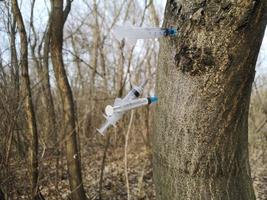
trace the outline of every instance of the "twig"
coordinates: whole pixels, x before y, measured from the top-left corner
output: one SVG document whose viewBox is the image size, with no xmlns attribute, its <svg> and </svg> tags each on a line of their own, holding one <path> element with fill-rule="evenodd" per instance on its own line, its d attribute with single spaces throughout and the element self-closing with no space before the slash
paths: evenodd
<svg viewBox="0 0 267 200">
<path fill-rule="evenodd" d="M 130 132 L 133 119 L 134 113 L 133 109 L 131 112 L 130 120 L 129 124 L 128 129 L 125 136 L 125 140 L 124 157 L 124 166 L 125 178 L 127 190 L 127 200 L 130 200 L 130 190 L 129 186 L 128 169 L 128 163 L 127 156 L 128 150 L 127 152 L 128 148 L 128 141 Z"/>
<path fill-rule="evenodd" d="M 99 188 L 99 200 L 102 200 L 102 189 L 103 179 L 105 164 L 107 151 L 110 143 L 110 134 L 108 133 L 105 146 L 102 160 L 101 169 L 100 175 Z"/>
<path fill-rule="evenodd" d="M 267 122 L 267 118 L 265 119 L 264 119 L 262 123 L 258 126 L 255 132 L 257 133 L 255 134 L 258 134 L 266 124 Z"/>
</svg>

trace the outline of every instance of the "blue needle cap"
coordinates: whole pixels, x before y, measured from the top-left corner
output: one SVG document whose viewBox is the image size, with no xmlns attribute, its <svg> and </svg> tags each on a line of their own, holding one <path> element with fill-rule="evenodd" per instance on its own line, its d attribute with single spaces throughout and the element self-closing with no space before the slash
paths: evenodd
<svg viewBox="0 0 267 200">
<path fill-rule="evenodd" d="M 151 97 L 150 98 L 151 103 L 154 103 L 158 101 L 158 98 L 155 96 Z"/>
<path fill-rule="evenodd" d="M 177 34 L 177 29 L 175 28 L 166 28 L 164 34 L 166 36 L 176 36 Z"/>
</svg>

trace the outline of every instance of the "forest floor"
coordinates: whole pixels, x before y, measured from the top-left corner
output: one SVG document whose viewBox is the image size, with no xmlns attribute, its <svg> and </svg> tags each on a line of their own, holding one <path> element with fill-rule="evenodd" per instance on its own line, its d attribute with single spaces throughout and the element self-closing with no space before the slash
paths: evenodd
<svg viewBox="0 0 267 200">
<path fill-rule="evenodd" d="M 267 143 L 262 141 L 266 141 L 266 139 L 264 138 L 257 138 L 257 139 L 253 141 L 253 143 L 249 145 L 250 155 L 250 159 L 251 173 L 253 181 L 253 184 L 257 200 L 267 200 L 267 150 Z"/>
<path fill-rule="evenodd" d="M 92 144 L 92 140 L 83 140 L 81 143 L 82 166 L 84 187 L 89 200 L 127 200 L 127 191 L 125 175 L 124 145 L 115 145 L 111 143 L 107 152 L 105 166 L 103 172 L 103 176 L 101 198 L 99 189 L 100 183 L 101 165 L 102 167 L 103 154 L 105 147 L 105 142 Z M 155 200 L 155 191 L 153 182 L 151 149 L 142 143 L 134 144 L 129 141 L 128 154 L 127 153 L 128 162 L 127 171 L 129 182 L 130 200 Z M 40 168 L 41 173 L 39 178 L 40 190 L 46 200 L 67 200 L 70 193 L 68 185 L 66 163 L 66 159 L 61 160 L 59 165 L 62 170 L 58 170 L 58 176 L 56 170 L 55 159 L 50 157 L 49 159 L 44 155 Z M 250 155 L 250 160 L 253 182 L 257 199 L 258 200 L 267 200 L 267 163 L 264 156 L 266 153 L 262 145 L 256 145 L 251 148 Z M 24 170 L 19 169 L 19 174 L 14 174 L 13 181 L 13 186 L 16 190 L 15 195 L 10 199 L 28 199 L 27 194 L 25 195 L 26 188 L 22 188 L 21 187 L 21 183 L 27 187 L 25 183 L 25 175 L 23 176 L 27 170 L 25 167 Z M 58 185 L 55 184 L 55 177 L 59 177 L 57 179 Z M 15 177 L 20 177 L 20 181 Z M 18 190 L 18 186 L 22 189 Z"/>
<path fill-rule="evenodd" d="M 104 144 L 100 144 L 96 145 L 83 145 L 84 147 L 82 151 L 82 166 L 84 187 L 89 200 L 127 200 L 127 191 L 125 175 L 124 148 L 123 146 L 115 148 L 111 145 L 107 151 L 105 165 L 103 172 L 103 176 L 101 198 L 99 189 L 100 183 L 100 177 L 103 157 L 104 149 Z M 152 177 L 152 158 L 150 150 L 144 145 L 139 145 L 139 147 L 132 147 L 128 149 L 127 160 L 128 160 L 127 169 L 129 184 L 129 188 L 131 200 L 155 200 L 155 192 Z M 66 168 L 60 171 L 60 179 L 58 186 L 55 186 L 52 180 L 47 184 L 41 188 L 41 192 L 46 199 L 68 199 L 70 192 L 68 188 L 67 172 Z M 43 171 L 50 171 L 50 177 L 55 176 L 55 172 L 51 173 L 51 168 L 55 169 L 55 167 L 51 167 L 51 162 L 44 165 Z M 66 166 L 65 159 L 62 163 Z M 45 177 L 41 177 L 42 180 Z"/>
<path fill-rule="evenodd" d="M 100 145 L 92 146 L 86 145 L 82 152 L 83 164 L 83 177 L 84 185 L 88 198 L 92 200 L 127 200 L 127 192 L 125 175 L 124 146 L 114 148 L 111 145 L 107 152 L 103 177 L 101 197 L 100 196 L 99 187 L 100 177 L 104 148 L 104 144 Z M 131 200 L 155 200 L 155 193 L 152 176 L 152 158 L 150 149 L 144 145 L 140 145 L 137 147 L 132 147 L 128 149 L 128 164 L 127 171 L 129 179 L 129 188 Z M 251 150 L 251 159 L 250 161 L 251 165 L 253 182 L 257 199 L 258 200 L 267 200 L 267 166 L 262 157 L 263 152 L 261 147 L 254 147 L 252 152 Z M 47 185 L 47 190 L 43 188 L 42 192 L 47 199 L 68 199 L 69 192 L 66 171 L 62 174 L 63 179 L 58 186 L 58 191 L 57 195 L 47 192 L 54 188 L 52 186 Z"/>
<path fill-rule="evenodd" d="M 127 158 L 128 162 L 127 171 L 129 184 L 129 188 L 130 194 L 131 199 L 142 200 L 151 200 L 155 199 L 155 194 L 154 187 L 152 179 L 152 170 L 151 153 L 144 147 L 127 150 L 129 151 Z M 126 176 L 125 171 L 124 148 L 116 148 L 116 149 L 108 151 L 104 171 L 102 191 L 102 200 L 126 200 L 127 198 Z M 85 188 L 90 199 L 99 199 L 99 185 L 100 175 L 102 160 L 102 154 L 99 159 L 95 159 L 99 162 L 91 163 L 90 162 L 84 163 L 84 170 L 87 175 L 85 179 Z"/>
</svg>

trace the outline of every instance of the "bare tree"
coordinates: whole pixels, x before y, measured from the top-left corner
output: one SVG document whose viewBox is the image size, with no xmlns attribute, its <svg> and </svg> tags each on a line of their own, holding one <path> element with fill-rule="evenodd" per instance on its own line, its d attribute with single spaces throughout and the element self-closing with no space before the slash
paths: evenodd
<svg viewBox="0 0 267 200">
<path fill-rule="evenodd" d="M 20 10 L 18 6 L 17 0 L 12 0 L 12 11 L 17 24 L 20 36 L 20 41 L 21 63 L 21 74 L 22 86 L 22 90 L 24 101 L 24 106 L 26 115 L 28 132 L 29 132 L 30 143 L 29 156 L 31 176 L 31 195 L 32 199 L 37 199 L 38 195 L 38 138 L 35 114 L 33 106 L 31 90 L 30 85 L 30 81 L 28 71 L 28 47 L 27 36 L 22 16 Z"/>
<path fill-rule="evenodd" d="M 168 0 L 165 12 L 164 26 L 179 26 L 179 32 L 178 37 L 171 39 L 163 39 L 160 44 L 159 64 L 157 74 L 157 92 L 160 99 L 155 117 L 153 141 L 154 165 L 154 179 L 156 187 L 157 199 L 215 199 L 237 199 L 248 200 L 255 199 L 250 173 L 250 168 L 248 158 L 248 114 L 251 90 L 251 85 L 254 79 L 255 67 L 257 57 L 267 21 L 267 1 L 182 1 Z"/>
<path fill-rule="evenodd" d="M 44 121 L 45 121 L 44 126 L 43 132 L 44 130 L 45 141 L 51 143 L 49 144 L 57 142 L 56 131 L 56 123 L 54 105 L 50 84 L 49 69 L 49 50 L 51 30 L 50 25 L 51 21 L 49 17 L 47 27 L 42 39 L 38 42 L 38 36 L 34 24 L 33 16 L 35 4 L 35 0 L 33 0 L 31 4 L 30 26 L 32 33 L 30 37 L 30 45 L 31 53 L 35 66 L 37 70 L 38 78 L 41 86 L 42 94 L 42 99 L 45 109 L 46 115 Z M 41 52 L 43 46 L 43 56 Z M 43 58 L 43 61 L 40 59 Z M 52 139 L 50 138 L 52 135 Z"/>
<path fill-rule="evenodd" d="M 64 128 L 66 140 L 66 149 L 68 170 L 69 180 L 71 192 L 71 198 L 74 200 L 85 200 L 86 198 L 85 192 L 83 187 L 80 162 L 80 157 L 78 151 L 77 138 L 77 134 L 75 124 L 75 118 L 74 103 L 73 98 L 72 91 L 69 84 L 64 66 L 62 54 L 63 36 L 63 32 L 64 24 L 71 8 L 71 0 L 67 1 L 66 9 L 63 11 L 63 0 L 51 0 L 52 9 L 51 14 L 51 45 L 51 57 L 57 82 L 63 106 L 63 110 Z"/>
</svg>

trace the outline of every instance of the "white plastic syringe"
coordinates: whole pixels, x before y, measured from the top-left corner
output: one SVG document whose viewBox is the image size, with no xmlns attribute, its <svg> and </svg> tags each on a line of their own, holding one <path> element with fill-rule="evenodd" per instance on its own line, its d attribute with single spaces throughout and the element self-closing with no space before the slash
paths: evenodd
<svg viewBox="0 0 267 200">
<path fill-rule="evenodd" d="M 141 84 L 140 86 L 134 86 L 130 92 L 122 99 L 122 102 L 126 102 L 131 100 L 134 99 L 138 98 L 142 93 L 147 82 L 147 80 L 144 80 Z"/>
<path fill-rule="evenodd" d="M 143 91 L 145 84 L 146 86 L 147 80 L 146 80 L 139 86 L 134 86 L 130 92 L 122 99 L 118 98 L 115 99 L 114 106 L 119 106 L 123 104 L 125 104 L 139 97 Z M 110 115 L 105 115 L 103 116 L 107 119 L 106 120 L 97 131 L 101 134 L 104 135 L 106 131 L 110 125 L 115 126 L 116 122 L 121 119 L 124 113 L 125 112 L 114 112 L 114 114 Z"/>
<path fill-rule="evenodd" d="M 132 26 L 128 24 L 124 25 L 126 26 L 115 26 L 113 30 L 113 32 L 115 36 L 118 40 L 122 40 L 123 38 L 127 38 L 130 43 L 130 44 L 134 45 L 138 39 L 152 39 L 169 36 L 176 36 L 177 34 L 177 29 L 175 28 L 148 28 Z"/>
<path fill-rule="evenodd" d="M 112 106 L 110 105 L 106 106 L 105 111 L 105 112 L 107 116 L 111 116 L 115 113 L 119 113 L 123 112 L 136 108 L 146 105 L 148 105 L 152 103 L 154 103 L 158 101 L 158 98 L 155 96 L 151 97 L 138 99 L 135 99 L 131 101 L 127 102 L 117 106 Z"/>
</svg>

